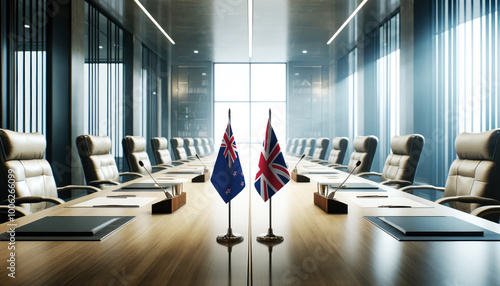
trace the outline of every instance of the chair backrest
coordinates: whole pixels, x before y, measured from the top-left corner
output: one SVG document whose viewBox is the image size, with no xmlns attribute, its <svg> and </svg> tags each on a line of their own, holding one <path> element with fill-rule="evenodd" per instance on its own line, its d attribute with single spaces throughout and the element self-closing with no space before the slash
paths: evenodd
<svg viewBox="0 0 500 286">
<path fill-rule="evenodd" d="M 172 162 L 171 155 L 168 149 L 168 142 L 166 138 L 164 137 L 153 137 L 151 140 L 151 144 L 156 163 L 157 164 L 159 165 L 164 164 L 171 164 Z"/>
<path fill-rule="evenodd" d="M 123 151 L 130 170 L 132 172 L 140 173 L 144 175 L 148 175 L 147 171 L 151 172 L 152 170 L 151 163 L 148 155 L 146 151 L 146 138 L 139 136 L 125 136 L 122 141 Z M 139 161 L 143 161 L 144 167 L 140 167 Z M 145 167 L 147 170 L 146 172 Z"/>
<path fill-rule="evenodd" d="M 8 191 L 14 186 L 16 197 L 31 196 L 37 196 L 58 198 L 57 189 L 50 164 L 45 158 L 46 141 L 44 136 L 40 133 L 22 133 L 4 129 L 0 129 L 1 166 L 2 180 L 0 187 L 2 201 L 8 198 Z M 42 210 L 50 206 L 50 203 L 40 202 L 41 203 L 23 204 L 21 206 L 31 213 Z"/>
<path fill-rule="evenodd" d="M 175 137 L 171 139 L 172 150 L 174 154 L 176 160 L 186 160 L 187 158 L 187 154 L 184 147 L 184 141 L 183 139 L 178 137 Z"/>
<path fill-rule="evenodd" d="M 327 138 L 318 138 L 316 141 L 316 147 L 312 156 L 313 159 L 319 159 L 323 160 L 325 157 L 329 144 L 330 140 Z"/>
<path fill-rule="evenodd" d="M 306 146 L 306 139 L 304 138 L 299 138 L 298 140 L 297 147 L 295 151 L 295 155 L 298 156 L 302 156 L 300 155 L 304 154 L 304 150 Z"/>
<path fill-rule="evenodd" d="M 206 155 L 208 155 L 212 153 L 213 153 L 211 148 L 210 146 L 209 139 L 207 138 L 202 138 L 202 145 L 205 151 Z"/>
<path fill-rule="evenodd" d="M 292 139 L 290 138 L 288 138 L 286 142 L 286 153 L 290 153 L 290 152 L 292 145 Z"/>
<path fill-rule="evenodd" d="M 306 141 L 304 151 L 303 153 L 307 156 L 312 156 L 313 153 L 315 148 L 316 140 L 315 138 L 307 138 Z"/>
<path fill-rule="evenodd" d="M 82 164 L 87 184 L 88 183 L 97 180 L 109 180 L 119 182 L 119 172 L 114 158 L 112 154 L 110 154 L 111 148 L 111 139 L 107 136 L 79 135 L 76 139 L 76 143 L 78 151 Z"/>
<path fill-rule="evenodd" d="M 391 139 L 391 148 L 392 152 L 386 159 L 381 178 L 382 181 L 391 180 L 405 180 L 413 183 L 419 160 L 424 144 L 424 136 L 417 134 L 411 134 L 413 135 L 397 136 L 393 136 Z"/>
<path fill-rule="evenodd" d="M 293 138 L 291 142 L 291 148 L 289 153 L 292 154 L 296 154 L 297 149 L 298 145 L 298 138 Z"/>
<path fill-rule="evenodd" d="M 479 133 L 462 133 L 457 136 L 455 143 L 455 147 L 458 158 L 451 164 L 445 187 L 444 196 L 470 195 L 496 199 L 500 201 L 500 129 Z M 478 204 L 471 204 L 456 202 L 450 202 L 450 206 L 466 212 L 470 212 L 479 206 Z"/>
<path fill-rule="evenodd" d="M 354 152 L 350 155 L 350 160 L 347 167 L 347 171 L 350 172 L 355 168 L 357 161 L 361 161 L 360 166 L 354 170 L 353 174 L 357 174 L 363 172 L 368 172 L 370 171 L 373 160 L 376 150 L 378 141 L 377 137 L 372 135 L 370 136 L 357 136 L 353 142 Z"/>
<path fill-rule="evenodd" d="M 194 141 L 195 149 L 197 152 L 199 156 L 205 156 L 205 150 L 203 146 L 203 143 L 201 138 L 195 138 Z"/>
<path fill-rule="evenodd" d="M 346 137 L 334 137 L 332 141 L 332 149 L 329 156 L 328 161 L 329 164 L 338 164 L 342 165 L 343 163 L 347 148 L 348 144 L 348 138 Z"/>
<path fill-rule="evenodd" d="M 211 151 L 211 153 L 215 153 L 217 151 L 215 150 L 219 151 L 218 150 L 214 144 L 214 142 L 213 138 L 208 138 L 209 142 L 209 147 Z M 219 148 L 219 146 L 217 146 L 217 148 Z"/>
<path fill-rule="evenodd" d="M 187 154 L 187 156 L 195 156 L 196 152 L 196 150 L 194 144 L 194 139 L 192 138 L 184 138 L 184 144 Z"/>
</svg>

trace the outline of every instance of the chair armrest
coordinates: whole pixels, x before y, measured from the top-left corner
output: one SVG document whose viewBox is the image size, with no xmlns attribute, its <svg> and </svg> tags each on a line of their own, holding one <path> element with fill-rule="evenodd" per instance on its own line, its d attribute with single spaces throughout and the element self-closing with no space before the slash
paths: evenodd
<svg viewBox="0 0 500 286">
<path fill-rule="evenodd" d="M 485 206 L 479 207 L 473 210 L 471 213 L 473 215 L 483 218 L 489 215 L 494 214 L 500 214 L 500 206 L 498 205 L 492 205 L 488 206 Z"/>
<path fill-rule="evenodd" d="M 407 186 L 399 189 L 400 191 L 407 192 L 411 193 L 413 190 L 422 189 L 429 189 L 437 191 L 441 191 L 444 192 L 444 187 L 438 187 L 430 185 L 422 185 L 418 186 L 412 185 L 411 186 Z"/>
<path fill-rule="evenodd" d="M 342 168 L 346 168 L 349 166 L 345 165 L 331 165 L 333 166 L 327 165 L 330 167 L 335 168 L 333 169 Z"/>
<path fill-rule="evenodd" d="M 20 197 L 16 197 L 15 201 L 15 205 L 16 205 L 28 203 L 50 202 L 56 204 L 60 204 L 65 203 L 65 201 L 59 198 L 46 197 L 38 196 L 24 196 Z M 5 201 L 1 202 L 4 204 L 8 203 L 6 199 Z"/>
<path fill-rule="evenodd" d="M 388 180 L 380 183 L 383 185 L 398 185 L 399 187 L 399 188 L 412 185 L 412 182 L 405 180 Z"/>
<path fill-rule="evenodd" d="M 374 175 L 372 176 L 382 176 L 382 174 L 377 172 L 364 172 L 357 174 L 358 177 L 362 177 Z"/>
<path fill-rule="evenodd" d="M 498 201 L 494 199 L 482 197 L 474 196 L 452 196 L 450 197 L 446 197 L 436 200 L 436 203 L 442 204 L 452 202 L 472 203 L 476 203 L 486 205 L 500 205 L 500 201 Z"/>
<path fill-rule="evenodd" d="M 157 166 L 163 166 L 168 168 L 172 168 L 175 166 L 171 164 L 160 164 Z"/>
<path fill-rule="evenodd" d="M 105 184 L 112 185 L 119 185 L 120 183 L 110 180 L 97 180 L 89 182 L 88 181 L 88 185 L 94 186 L 100 188 L 101 185 L 107 185 Z"/>
<path fill-rule="evenodd" d="M 57 188 L 58 193 L 60 191 L 76 189 L 84 190 L 88 190 L 90 194 L 91 193 L 98 192 L 102 190 L 96 187 L 90 186 L 71 185 L 70 185 L 66 186 Z"/>
<path fill-rule="evenodd" d="M 160 169 L 164 170 L 169 168 L 168 166 L 164 165 L 156 165 L 151 167 L 154 169 Z"/>
<path fill-rule="evenodd" d="M 20 217 L 30 214 L 31 213 L 24 208 L 20 206 L 11 207 L 6 205 L 0 205 L 0 217 L 4 218 L 1 222 L 11 221 Z M 14 215 L 12 218 L 11 209 L 15 210 L 14 211 Z M 8 215 L 8 218 L 4 217 Z"/>
<path fill-rule="evenodd" d="M 123 176 L 127 175 L 139 177 L 144 177 L 144 175 L 136 172 L 123 172 L 118 174 L 120 175 L 118 176 Z"/>
</svg>

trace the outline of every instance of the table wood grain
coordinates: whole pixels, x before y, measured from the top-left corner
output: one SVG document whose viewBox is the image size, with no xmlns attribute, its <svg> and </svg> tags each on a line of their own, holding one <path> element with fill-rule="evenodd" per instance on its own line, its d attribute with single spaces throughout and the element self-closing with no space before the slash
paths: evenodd
<svg viewBox="0 0 500 286">
<path fill-rule="evenodd" d="M 216 243 L 216 236 L 227 232 L 227 207 L 210 183 L 184 183 L 188 203 L 172 214 L 151 215 L 151 204 L 138 208 L 68 208 L 67 206 L 95 197 L 109 195 L 113 189 L 90 195 L 19 219 L 14 222 L 20 226 L 49 215 L 133 215 L 135 219 L 102 241 L 17 241 L 15 245 L 16 271 L 15 280 L 8 277 L 7 263 L 10 253 L 7 242 L 0 242 L 1 285 L 246 285 L 249 281 L 254 285 L 500 285 L 500 242 L 458 242 L 398 241 L 363 218 L 372 215 L 452 215 L 499 233 L 500 225 L 388 188 L 386 194 L 410 197 L 432 207 L 428 208 L 396 209 L 362 208 L 350 201 L 346 193 L 337 192 L 336 198 L 349 204 L 349 215 L 327 214 L 313 204 L 313 194 L 316 190 L 316 182 L 304 183 L 290 182 L 272 198 L 273 214 L 272 224 L 274 232 L 284 237 L 283 243 L 270 247 L 257 242 L 255 237 L 268 231 L 269 217 L 268 203 L 264 203 L 253 187 L 253 177 L 248 176 L 246 189 L 232 201 L 232 230 L 243 235 L 245 241 L 230 248 Z M 153 196 L 160 200 L 165 196 L 160 192 L 138 192 L 137 196 Z M 0 233 L 9 230 L 8 224 L 1 224 Z M 133 194 L 130 192 L 115 192 L 112 194 Z"/>
</svg>

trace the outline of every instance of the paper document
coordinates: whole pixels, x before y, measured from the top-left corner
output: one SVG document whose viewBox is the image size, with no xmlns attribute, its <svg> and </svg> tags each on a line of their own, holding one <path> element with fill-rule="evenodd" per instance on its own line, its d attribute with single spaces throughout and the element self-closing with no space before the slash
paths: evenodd
<svg viewBox="0 0 500 286">
<path fill-rule="evenodd" d="M 71 207 L 130 207 L 141 207 L 157 199 L 156 197 L 97 197 L 99 198 L 94 198 L 81 203 L 70 206 Z"/>
<path fill-rule="evenodd" d="M 413 200 L 405 197 L 386 197 L 382 196 L 378 197 L 374 196 L 370 197 L 363 197 L 349 196 L 349 199 L 358 205 L 362 207 L 387 208 L 403 208 L 407 207 L 409 208 L 413 208 L 432 207 Z M 364 194 L 357 194 L 358 196 L 360 195 L 362 196 Z"/>
</svg>

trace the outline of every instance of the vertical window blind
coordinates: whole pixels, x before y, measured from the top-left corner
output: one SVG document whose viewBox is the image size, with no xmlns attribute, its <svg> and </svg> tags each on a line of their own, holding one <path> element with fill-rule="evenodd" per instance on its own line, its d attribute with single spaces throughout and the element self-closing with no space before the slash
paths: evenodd
<svg viewBox="0 0 500 286">
<path fill-rule="evenodd" d="M 445 155 L 445 159 L 438 168 L 444 171 L 439 175 L 443 184 L 447 174 L 448 167 L 456 157 L 454 142 L 458 134 L 462 132 L 480 132 L 500 127 L 498 113 L 500 108 L 499 89 L 499 39 L 500 35 L 498 17 L 498 0 L 461 0 L 439 1 L 435 0 L 434 5 L 434 20 L 435 90 L 436 103 L 439 111 L 436 129 L 442 134 L 443 142 L 440 152 Z"/>
<path fill-rule="evenodd" d="M 86 134 L 101 136 L 104 135 L 109 136 L 112 142 L 112 147 L 111 152 L 117 161 L 120 170 L 122 166 L 121 160 L 123 153 L 121 146 L 121 142 L 124 135 L 124 93 L 123 30 L 99 11 L 92 5 L 86 2 L 85 5 L 85 67 L 84 80 L 85 91 L 84 122 L 86 122 L 85 131 Z"/>
<path fill-rule="evenodd" d="M 386 157 L 391 153 L 390 144 L 392 136 L 399 135 L 400 129 L 400 25 L 399 12 L 387 21 L 379 28 L 378 39 L 377 81 L 377 95 L 379 106 L 379 142 L 380 146 L 379 159 L 380 164 L 384 163 Z"/>
<path fill-rule="evenodd" d="M 47 18 L 45 1 L 21 0 L 7 2 L 7 12 L 10 18 L 7 22 L 8 38 L 8 111 L 8 128 L 21 132 L 40 132 L 45 134 L 46 128 L 46 30 Z"/>
</svg>

